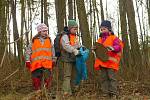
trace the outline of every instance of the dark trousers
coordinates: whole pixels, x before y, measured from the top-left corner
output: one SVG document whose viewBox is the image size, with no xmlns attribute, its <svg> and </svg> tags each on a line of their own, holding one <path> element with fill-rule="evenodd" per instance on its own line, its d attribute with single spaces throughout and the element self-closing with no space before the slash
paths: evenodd
<svg viewBox="0 0 150 100">
<path fill-rule="evenodd" d="M 101 67 L 101 77 L 102 79 L 101 88 L 104 93 L 108 94 L 112 93 L 110 94 L 117 94 L 117 87 L 116 72 L 113 70 L 115 69 Z"/>
<path fill-rule="evenodd" d="M 51 72 L 49 69 L 42 68 L 38 68 L 40 69 L 37 69 L 31 73 L 32 77 L 33 86 L 35 90 L 41 89 L 42 88 L 40 87 L 45 85 L 46 88 L 49 89 L 51 84 L 52 77 Z"/>
</svg>

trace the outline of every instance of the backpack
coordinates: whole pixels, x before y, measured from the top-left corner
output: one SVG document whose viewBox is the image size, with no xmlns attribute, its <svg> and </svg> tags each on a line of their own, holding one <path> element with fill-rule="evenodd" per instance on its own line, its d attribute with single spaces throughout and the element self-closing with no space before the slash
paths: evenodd
<svg viewBox="0 0 150 100">
<path fill-rule="evenodd" d="M 64 27 L 64 32 L 60 33 L 57 34 L 55 39 L 54 40 L 54 45 L 55 55 L 56 57 L 60 57 L 61 55 L 61 50 L 60 45 L 61 47 L 60 41 L 61 37 L 65 34 L 67 34 L 68 38 L 69 36 L 68 27 Z"/>
</svg>

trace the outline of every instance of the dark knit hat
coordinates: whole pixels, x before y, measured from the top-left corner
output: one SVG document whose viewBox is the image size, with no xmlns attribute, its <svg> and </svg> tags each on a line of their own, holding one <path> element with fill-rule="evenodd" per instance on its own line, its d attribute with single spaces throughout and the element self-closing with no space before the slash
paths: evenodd
<svg viewBox="0 0 150 100">
<path fill-rule="evenodd" d="M 103 20 L 100 26 L 101 27 L 105 27 L 109 29 L 110 31 L 112 29 L 111 22 L 107 20 Z"/>
</svg>

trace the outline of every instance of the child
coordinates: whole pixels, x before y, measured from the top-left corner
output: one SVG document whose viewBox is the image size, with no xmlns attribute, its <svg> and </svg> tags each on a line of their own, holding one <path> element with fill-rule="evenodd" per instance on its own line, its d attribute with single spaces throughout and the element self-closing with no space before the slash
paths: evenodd
<svg viewBox="0 0 150 100">
<path fill-rule="evenodd" d="M 66 97 L 67 95 L 67 97 L 71 95 L 72 95 L 71 85 L 71 81 L 73 80 L 71 76 L 73 75 L 71 75 L 74 70 L 73 70 L 75 66 L 76 56 L 80 54 L 79 50 L 77 49 L 81 47 L 76 34 L 78 30 L 78 25 L 76 21 L 74 20 L 69 20 L 68 23 L 68 33 L 63 35 L 62 36 L 60 40 L 61 49 L 61 53 L 60 58 L 62 60 L 63 64 L 63 74 L 64 72 L 63 79 L 63 83 L 62 87 L 63 91 L 63 95 Z"/>
<path fill-rule="evenodd" d="M 52 77 L 51 73 L 53 64 L 52 58 L 53 54 L 52 49 L 52 43 L 50 37 L 48 35 L 48 27 L 43 23 L 42 23 L 37 26 L 38 35 L 37 33 L 34 37 L 33 36 L 32 42 L 27 48 L 25 53 L 26 59 L 26 67 L 31 71 L 33 86 L 34 90 L 38 90 L 41 89 L 41 86 L 43 78 L 44 78 L 44 83 L 47 89 L 49 89 L 51 84 Z"/>
<path fill-rule="evenodd" d="M 101 23 L 100 27 L 102 34 L 101 32 L 100 37 L 97 42 L 98 43 L 102 44 L 102 45 L 108 49 L 107 55 L 109 56 L 108 61 L 104 62 L 100 59 L 96 58 L 95 61 L 94 68 L 97 70 L 101 70 L 101 74 L 102 82 L 101 84 L 103 95 L 109 97 L 107 96 L 112 97 L 116 97 L 118 93 L 117 91 L 117 87 L 116 72 L 117 72 L 119 68 L 119 64 L 120 60 L 123 47 L 122 41 L 117 37 L 116 37 L 112 31 L 111 22 L 107 20 L 105 20 Z M 95 49 L 96 49 L 96 47 L 92 48 Z M 101 52 L 100 50 L 99 52 Z"/>
</svg>

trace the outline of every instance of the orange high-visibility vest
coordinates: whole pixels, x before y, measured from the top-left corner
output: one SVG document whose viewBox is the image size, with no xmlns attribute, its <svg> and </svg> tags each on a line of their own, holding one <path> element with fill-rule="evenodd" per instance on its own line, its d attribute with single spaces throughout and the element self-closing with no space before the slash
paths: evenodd
<svg viewBox="0 0 150 100">
<path fill-rule="evenodd" d="M 74 34 L 69 34 L 70 41 L 70 45 L 73 45 L 71 46 L 75 45 L 75 44 L 77 41 L 76 35 Z"/>
<path fill-rule="evenodd" d="M 32 45 L 32 49 L 31 60 L 31 66 L 30 70 L 31 72 L 39 68 L 43 67 L 51 70 L 52 68 L 52 47 L 51 42 L 49 38 L 45 39 L 45 40 L 43 44 L 40 42 L 40 39 L 35 39 Z"/>
<path fill-rule="evenodd" d="M 75 34 L 69 34 L 68 38 L 69 38 L 70 45 L 74 46 L 76 44 L 77 40 L 77 38 Z M 62 39 L 62 38 L 61 36 L 60 43 L 61 45 Z"/>
<path fill-rule="evenodd" d="M 107 53 L 109 57 L 109 60 L 105 62 L 104 62 L 97 58 L 96 57 L 94 67 L 96 70 L 100 70 L 100 67 L 111 68 L 117 70 L 119 69 L 119 65 L 121 57 L 122 51 L 119 52 L 117 53 L 110 51 L 107 52 Z M 113 42 L 117 37 L 115 35 L 112 35 L 108 36 L 106 40 L 102 43 L 102 38 L 99 38 L 97 42 L 104 45 L 105 47 L 112 46 L 113 46 Z M 121 50 L 122 50 L 123 46 L 123 44 L 121 40 L 120 41 Z"/>
</svg>

